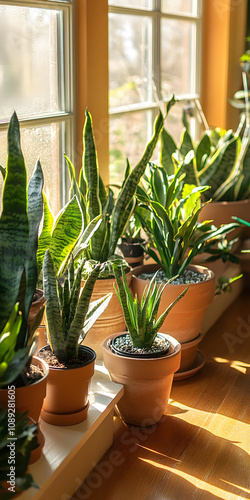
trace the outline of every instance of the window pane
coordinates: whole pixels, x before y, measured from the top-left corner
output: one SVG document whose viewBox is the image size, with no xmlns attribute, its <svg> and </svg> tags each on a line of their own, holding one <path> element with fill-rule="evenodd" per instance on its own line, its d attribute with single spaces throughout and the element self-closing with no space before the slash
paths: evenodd
<svg viewBox="0 0 250 500">
<path fill-rule="evenodd" d="M 173 3 L 173 0 L 162 0 L 162 11 L 167 13 L 169 12 L 173 13 L 186 14 L 191 14 L 196 15 L 197 13 L 197 0 L 175 0 Z"/>
<path fill-rule="evenodd" d="M 109 21 L 109 63 L 110 107 L 124 105 L 126 105 L 150 100 L 150 91 L 149 86 L 151 71 L 151 21 L 143 16 L 122 15 L 116 14 L 110 14 Z"/>
<path fill-rule="evenodd" d="M 109 5 L 127 7 L 134 8 L 151 9 L 152 7 L 152 0 L 109 0 Z"/>
<path fill-rule="evenodd" d="M 0 6 L 0 113 L 1 119 L 8 119 L 14 108 L 20 117 L 57 112 L 63 109 L 59 97 L 62 93 L 61 63 L 59 55 L 62 51 L 60 44 L 59 28 L 62 24 L 62 12 L 57 10 L 11 6 Z"/>
<path fill-rule="evenodd" d="M 161 74 L 162 94 L 165 99 L 170 97 L 173 93 L 176 95 L 180 94 L 195 93 L 195 24 L 195 23 L 177 20 L 171 20 L 163 19 L 161 26 Z"/>
<path fill-rule="evenodd" d="M 55 123 L 41 126 L 21 128 L 21 146 L 24 157 L 28 175 L 28 181 L 31 176 L 38 158 L 40 159 L 45 181 L 44 189 L 54 215 L 60 210 L 61 203 L 60 202 L 61 182 L 63 182 L 62 176 L 58 167 L 54 167 L 61 164 L 60 151 L 60 147 L 61 139 L 64 135 L 64 124 Z M 7 154 L 7 131 L 2 131 L 0 134 L 1 149 L 0 150 L 0 164 L 6 168 Z M 0 200 L 2 200 L 2 191 L 3 183 L 0 175 Z"/>
<path fill-rule="evenodd" d="M 110 117 L 110 183 L 121 185 L 123 180 L 126 167 L 126 159 L 128 158 L 132 169 L 134 168 L 144 151 L 147 142 L 151 134 L 151 127 L 152 113 L 148 111 L 146 112 L 129 113 L 121 117 Z"/>
</svg>

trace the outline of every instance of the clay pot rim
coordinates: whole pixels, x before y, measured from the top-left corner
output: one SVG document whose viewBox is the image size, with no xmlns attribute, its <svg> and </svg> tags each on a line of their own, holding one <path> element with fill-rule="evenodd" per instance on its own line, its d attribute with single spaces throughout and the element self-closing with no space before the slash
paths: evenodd
<svg viewBox="0 0 250 500">
<path fill-rule="evenodd" d="M 250 201 L 250 199 L 244 199 L 242 200 L 223 201 L 216 201 L 212 200 L 208 205 L 209 207 L 210 203 L 214 206 L 216 205 L 219 206 L 225 205 L 229 204 L 231 206 L 236 205 L 236 206 L 240 204 L 248 204 Z"/>
<path fill-rule="evenodd" d="M 168 351 L 165 355 L 145 358 L 140 358 L 132 356 L 121 356 L 113 352 L 108 345 L 108 341 L 112 339 L 120 334 L 126 334 L 129 332 L 125 331 L 123 332 L 115 333 L 105 338 L 103 342 L 103 349 L 107 350 L 108 354 L 112 357 L 117 357 L 130 360 L 130 362 L 141 363 L 145 362 L 150 363 L 161 362 L 159 361 L 164 360 L 167 358 L 171 358 L 177 355 L 181 350 L 182 345 L 173 337 L 167 334 L 161 332 L 157 332 L 166 337 L 169 342 L 170 342 L 170 346 L 169 350 L 173 349 L 173 353 Z"/>
<path fill-rule="evenodd" d="M 203 285 L 203 286 L 207 283 L 215 279 L 215 272 L 208 268 L 209 267 L 194 264 L 190 264 L 187 268 L 188 269 L 197 270 L 197 271 L 208 275 L 208 277 L 205 281 L 201 281 L 194 283 L 189 283 L 189 287 L 193 287 L 197 285 Z M 144 264 L 132 270 L 132 279 L 138 279 L 148 283 L 151 281 L 148 279 L 145 280 L 139 277 L 143 272 L 147 272 L 146 269 L 152 269 L 148 272 L 154 272 L 153 269 L 157 270 L 161 268 L 160 267 L 159 264 L 155 263 L 156 264 Z M 186 287 L 187 285 L 188 284 L 178 283 L 170 283 L 169 286 L 177 286 Z"/>
<path fill-rule="evenodd" d="M 89 352 L 89 354 L 92 354 L 92 358 L 87 362 L 85 364 L 66 367 L 58 367 L 52 366 L 47 363 L 41 358 L 38 357 L 38 359 L 44 361 L 46 365 L 47 365 L 49 370 L 56 371 L 61 371 L 65 372 L 71 370 L 79 369 L 84 368 L 94 362 L 96 358 L 96 354 L 94 350 L 88 346 L 82 345 L 80 345 L 79 348 L 80 350 Z M 37 354 L 42 351 L 50 349 L 50 348 L 49 344 L 40 348 Z"/>
<path fill-rule="evenodd" d="M 199 344 L 202 340 L 204 336 L 201 332 L 200 332 L 198 336 L 196 338 L 186 342 L 182 343 L 181 342 L 181 346 L 182 350 L 186 350 L 190 348 L 192 348 L 197 344 Z"/>
</svg>

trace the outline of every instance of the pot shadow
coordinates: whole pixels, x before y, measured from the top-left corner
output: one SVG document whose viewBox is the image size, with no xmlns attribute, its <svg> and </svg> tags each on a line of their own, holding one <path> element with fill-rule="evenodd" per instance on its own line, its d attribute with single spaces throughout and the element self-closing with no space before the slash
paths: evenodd
<svg viewBox="0 0 250 500">
<path fill-rule="evenodd" d="M 202 370 L 193 377 L 185 380 L 174 382 L 171 391 L 171 400 L 185 406 L 189 409 L 194 408 L 200 411 L 223 415 L 228 418 L 234 419 L 244 423 L 250 423 L 250 407 L 247 403 L 250 399 L 250 364 L 245 361 L 240 361 L 236 358 L 231 360 L 215 356 L 213 360 L 207 360 Z"/>
<path fill-rule="evenodd" d="M 172 500 L 203 498 L 207 500 L 215 500 L 233 495 L 237 498 L 249 499 L 249 479 L 250 457 L 234 443 L 229 440 L 219 437 L 204 429 L 173 416 L 164 415 L 159 423 L 149 428 L 125 425 L 117 416 L 115 420 L 117 428 L 114 445 L 107 452 L 86 479 L 72 498 L 74 500 L 85 498 L 92 500 L 114 499 L 125 500 L 131 499 L 150 500 L 157 500 L 161 499 Z M 225 466 L 230 454 L 230 465 Z M 234 470 L 229 467 L 234 463 Z M 88 496 L 82 495 L 88 492 Z"/>
</svg>

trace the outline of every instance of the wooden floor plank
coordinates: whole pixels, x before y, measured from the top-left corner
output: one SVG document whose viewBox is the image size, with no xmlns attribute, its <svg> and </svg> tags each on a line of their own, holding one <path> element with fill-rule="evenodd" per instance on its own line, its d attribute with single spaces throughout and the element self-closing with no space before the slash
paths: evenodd
<svg viewBox="0 0 250 500">
<path fill-rule="evenodd" d="M 126 425 L 118 417 L 114 417 L 114 443 L 100 462 L 94 469 L 72 498 L 74 500 L 209 500 L 223 499 L 228 500 L 250 499 L 250 325 L 250 295 L 245 292 L 235 301 L 206 335 L 199 346 L 206 359 L 205 367 L 192 378 L 174 383 L 167 413 L 158 424 L 150 428 L 142 428 Z"/>
</svg>

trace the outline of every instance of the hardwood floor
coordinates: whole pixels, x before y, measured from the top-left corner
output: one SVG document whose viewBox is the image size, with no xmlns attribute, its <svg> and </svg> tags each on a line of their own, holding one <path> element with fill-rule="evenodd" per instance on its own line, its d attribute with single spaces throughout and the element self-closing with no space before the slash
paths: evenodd
<svg viewBox="0 0 250 500">
<path fill-rule="evenodd" d="M 117 417 L 114 418 L 114 443 L 100 462 L 96 466 L 72 498 L 73 500 L 183 500 L 250 499 L 250 307 L 250 295 L 245 291 L 230 307 L 206 335 L 199 346 L 206 359 L 205 367 L 193 377 L 173 384 L 170 402 L 166 414 L 157 425 L 147 428 L 128 426 Z"/>
</svg>

